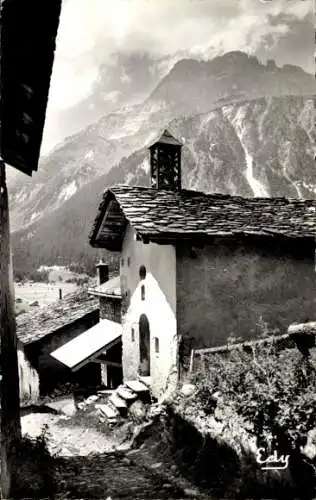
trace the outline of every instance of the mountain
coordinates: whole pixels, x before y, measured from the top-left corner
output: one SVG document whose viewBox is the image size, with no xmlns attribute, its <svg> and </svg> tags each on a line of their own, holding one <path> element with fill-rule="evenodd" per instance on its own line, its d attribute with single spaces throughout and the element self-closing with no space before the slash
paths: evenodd
<svg viewBox="0 0 316 500">
<path fill-rule="evenodd" d="M 257 58 L 238 52 L 231 52 L 207 62 L 188 59 L 184 59 L 176 63 L 151 94 L 143 103 L 125 106 L 106 115 L 80 132 L 66 139 L 41 161 L 39 172 L 30 179 L 20 176 L 9 184 L 11 199 L 11 223 L 13 231 L 29 225 L 57 209 L 86 184 L 106 173 L 123 158 L 128 156 L 150 142 L 162 128 L 175 118 L 189 117 L 232 103 L 241 103 L 246 100 L 268 96 L 293 95 L 312 95 L 315 88 L 315 78 L 294 66 L 279 68 L 271 61 L 266 65 L 260 63 Z M 144 86 L 148 85 L 149 60 L 137 59 L 128 59 L 122 67 L 125 71 L 127 62 L 134 62 L 140 73 Z M 114 80 L 113 71 L 108 76 Z M 96 95 L 101 96 L 101 87 Z M 182 136 L 186 137 L 185 130 Z"/>
<path fill-rule="evenodd" d="M 204 112 L 215 102 L 222 105 L 235 100 L 247 100 L 267 96 L 306 95 L 313 95 L 315 91 L 315 80 L 312 76 L 296 66 L 286 65 L 281 68 L 277 67 L 273 60 L 269 60 L 265 66 L 255 56 L 251 56 L 239 51 L 234 51 L 209 61 L 200 61 L 192 59 L 184 59 L 176 63 L 171 71 L 164 77 L 150 96 L 150 100 L 157 101 L 164 101 L 182 108 L 184 113 L 188 110 Z"/>
<path fill-rule="evenodd" d="M 155 137 L 155 133 L 172 118 L 172 114 L 167 110 L 161 109 L 159 103 L 151 103 L 125 107 L 113 113 L 109 113 L 96 123 L 89 126 L 82 131 L 68 138 L 40 162 L 39 170 L 31 179 L 21 175 L 12 182 L 8 182 L 9 186 L 11 209 L 11 226 L 13 231 L 26 226 L 54 211 L 58 208 L 86 184 L 106 173 L 124 157 L 127 157 L 135 151 L 144 146 L 147 141 Z"/>
<path fill-rule="evenodd" d="M 176 60 L 170 56 L 153 58 L 149 53 L 130 52 L 113 53 L 109 59 L 98 67 L 98 76 L 88 96 L 74 105 L 70 106 L 59 113 L 57 121 L 52 109 L 48 105 L 48 115 L 44 133 L 44 146 L 47 152 L 46 136 L 54 145 L 64 137 L 78 132 L 89 125 L 95 123 L 106 114 L 137 103 L 142 102 L 171 68 Z M 182 55 L 178 54 L 176 61 Z M 102 60 L 102 53 L 99 58 Z"/>
<path fill-rule="evenodd" d="M 276 68 L 270 61 L 266 67 L 253 58 L 241 53 L 230 53 L 207 63 L 188 60 L 178 62 L 144 103 L 125 107 L 111 113 L 78 134 L 67 139 L 43 161 L 39 172 L 33 179 L 15 183 L 10 191 L 13 223 L 16 230 L 13 235 L 14 265 L 19 268 L 23 267 L 32 268 L 41 264 L 54 264 L 60 255 L 66 263 L 74 260 L 95 259 L 96 251 L 89 247 L 87 238 L 103 189 L 117 183 L 149 185 L 149 170 L 147 146 L 161 129 L 168 125 L 172 133 L 183 140 L 183 183 L 186 188 L 248 196 L 279 196 L 311 198 L 316 196 L 316 181 L 314 171 L 314 149 L 315 139 L 313 90 L 315 85 L 314 77 L 295 67 Z M 234 85 L 240 89 L 241 83 L 249 94 L 249 98 L 238 96 Z M 295 86 L 299 81 L 304 95 L 296 95 Z M 180 93 L 179 83 L 182 79 L 185 91 Z M 200 96 L 208 91 L 208 99 Z M 251 94 L 251 88 L 256 88 L 256 94 Z"/>
</svg>

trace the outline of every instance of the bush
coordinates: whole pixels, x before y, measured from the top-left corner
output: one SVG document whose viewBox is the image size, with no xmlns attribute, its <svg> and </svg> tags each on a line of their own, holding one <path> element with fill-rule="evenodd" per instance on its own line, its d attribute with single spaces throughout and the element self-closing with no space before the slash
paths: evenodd
<svg viewBox="0 0 316 500">
<path fill-rule="evenodd" d="M 51 456 L 47 448 L 47 427 L 44 427 L 42 433 L 35 439 L 28 436 L 24 436 L 16 449 L 14 462 L 15 466 L 15 470 L 12 483 L 13 498 L 24 498 L 28 497 L 33 499 L 48 498 L 54 498 L 56 487 L 54 476 L 54 457 Z"/>
<path fill-rule="evenodd" d="M 223 404 L 230 407 L 253 425 L 258 441 L 269 442 L 272 449 L 281 449 L 287 452 L 297 450 L 306 444 L 308 432 L 315 427 L 316 415 L 316 363 L 315 356 L 305 357 L 296 349 L 289 349 L 279 350 L 276 345 L 272 344 L 267 346 L 253 347 L 251 352 L 235 349 L 223 354 L 211 355 L 208 360 L 206 370 L 195 375 L 196 381 L 199 388 L 198 396 L 205 406 L 205 399 L 208 393 L 209 406 L 214 405 L 210 396 L 216 392 L 220 393 Z"/>
<path fill-rule="evenodd" d="M 237 450 L 240 461 L 240 469 L 235 479 L 237 483 L 232 482 L 233 488 L 241 494 L 238 498 L 273 498 L 310 499 L 315 498 L 316 474 L 314 450 L 312 437 L 315 433 L 316 411 L 316 358 L 314 349 L 310 351 L 310 356 L 303 355 L 298 349 L 290 348 L 280 349 L 280 345 L 271 344 L 264 346 L 253 346 L 248 352 L 239 348 L 209 356 L 207 362 L 192 377 L 192 382 L 196 384 L 197 390 L 192 400 L 188 398 L 186 404 L 192 407 L 195 412 L 204 413 L 206 422 L 208 414 L 212 413 L 215 419 L 227 424 L 228 420 L 235 423 L 224 440 L 233 450 Z M 254 436 L 258 447 L 263 447 L 267 456 L 276 452 L 278 456 L 289 455 L 288 469 L 282 474 L 266 475 L 260 470 L 254 454 L 239 446 L 241 437 L 243 443 Z M 244 431 L 249 435 L 246 439 Z M 306 450 L 301 449 L 307 444 Z M 303 452 L 308 451 L 308 456 Z"/>
</svg>

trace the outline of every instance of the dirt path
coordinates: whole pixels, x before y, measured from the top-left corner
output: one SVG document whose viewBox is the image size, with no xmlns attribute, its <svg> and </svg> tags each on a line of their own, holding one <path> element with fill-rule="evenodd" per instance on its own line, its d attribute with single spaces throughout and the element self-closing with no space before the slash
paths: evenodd
<svg viewBox="0 0 316 500">
<path fill-rule="evenodd" d="M 23 434 L 27 434 L 33 438 L 40 435 L 45 425 L 47 429 L 48 447 L 50 453 L 60 456 L 85 456 L 91 453 L 103 453 L 113 451 L 115 447 L 118 443 L 115 436 L 107 435 L 97 430 L 89 427 L 70 425 L 68 423 L 69 416 L 63 415 L 55 415 L 38 413 L 35 413 L 22 417 L 21 421 Z"/>
<path fill-rule="evenodd" d="M 56 472 L 58 484 L 58 492 L 57 499 L 64 499 L 68 498 L 75 499 L 106 499 L 109 497 L 114 500 L 123 498 L 137 500 L 162 500 L 166 499 L 170 500 L 190 497 L 184 495 L 183 490 L 176 487 L 152 472 L 131 462 L 128 458 L 112 453 L 86 457 L 75 457 L 59 459 L 56 465 Z"/>
<path fill-rule="evenodd" d="M 57 493 L 56 500 L 67 499 L 109 499 L 113 500 L 121 498 L 137 500 L 171 500 L 189 498 L 201 498 L 183 482 L 174 480 L 174 475 L 167 466 L 167 473 L 154 456 L 143 449 L 126 452 L 115 451 L 116 447 L 126 438 L 127 427 L 123 426 L 113 431 L 99 422 L 96 416 L 88 412 L 83 415 L 73 412 L 73 404 L 69 398 L 64 398 L 51 405 L 57 410 L 65 411 L 68 415 L 62 414 L 32 413 L 21 418 L 22 433 L 34 437 L 39 436 L 45 426 L 49 452 L 55 457 L 55 471 L 57 483 Z"/>
</svg>

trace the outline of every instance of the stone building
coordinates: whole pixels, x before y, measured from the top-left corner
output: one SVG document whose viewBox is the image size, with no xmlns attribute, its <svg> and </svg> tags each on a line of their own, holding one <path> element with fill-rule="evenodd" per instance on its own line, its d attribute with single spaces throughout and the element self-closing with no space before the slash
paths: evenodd
<svg viewBox="0 0 316 500">
<path fill-rule="evenodd" d="M 109 278 L 109 266 L 101 260 L 97 265 L 97 271 L 98 285 L 95 287 L 88 290 L 90 295 L 97 297 L 99 301 L 100 319 L 107 319 L 121 324 L 121 301 L 122 297 L 121 294 L 120 275 Z"/>
<path fill-rule="evenodd" d="M 116 276 L 109 278 L 109 266 L 105 263 L 101 261 L 97 266 L 98 285 L 92 289 L 89 289 L 89 294 L 99 299 L 100 321 L 107 320 L 117 324 L 121 326 L 121 295 L 120 276 Z M 118 387 L 121 383 L 123 378 L 122 371 L 122 340 L 120 336 L 115 343 L 111 347 L 107 346 L 106 353 L 100 359 L 101 363 L 102 383 L 110 389 Z"/>
<path fill-rule="evenodd" d="M 36 402 L 42 396 L 49 394 L 61 384 L 68 382 L 76 383 L 83 386 L 92 385 L 100 385 L 101 381 L 100 367 L 93 364 L 83 367 L 75 373 L 70 372 L 69 368 L 52 357 L 51 353 L 58 348 L 98 324 L 99 320 L 99 304 L 93 297 L 89 296 L 86 291 L 67 295 L 62 300 L 40 309 L 22 314 L 17 317 L 17 329 L 19 373 L 20 383 L 20 396 L 22 401 Z"/>
<path fill-rule="evenodd" d="M 91 246 L 121 253 L 120 273 L 123 353 L 122 358 L 124 381 L 148 376 L 154 394 L 158 397 L 166 388 L 170 374 L 185 371 L 191 349 L 221 345 L 231 337 L 245 339 L 254 338 L 262 333 L 262 324 L 271 331 L 283 333 L 293 321 L 303 322 L 315 315 L 315 260 L 316 200 L 297 201 L 280 198 L 247 198 L 218 194 L 207 194 L 182 188 L 181 171 L 181 144 L 166 130 L 159 140 L 150 147 L 151 176 L 148 187 L 116 186 L 105 191 L 90 236 Z"/>
<path fill-rule="evenodd" d="M 109 267 L 101 261 L 97 266 L 98 285 L 88 290 L 89 298 L 98 304 L 99 318 L 97 323 L 74 338 L 66 341 L 57 349 L 53 351 L 50 355 L 69 371 L 76 373 L 93 364 L 100 374 L 100 383 L 108 389 L 114 389 L 119 386 L 122 381 L 122 340 L 121 309 L 120 277 L 114 277 L 109 280 Z"/>
</svg>

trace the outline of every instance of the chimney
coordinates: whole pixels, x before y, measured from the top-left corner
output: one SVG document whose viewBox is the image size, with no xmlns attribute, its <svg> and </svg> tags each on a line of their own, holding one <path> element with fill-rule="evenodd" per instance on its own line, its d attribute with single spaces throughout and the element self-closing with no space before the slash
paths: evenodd
<svg viewBox="0 0 316 500">
<path fill-rule="evenodd" d="M 153 145 L 149 147 L 150 155 L 150 164 L 151 186 L 153 189 L 157 189 L 179 191 L 181 190 L 181 153 L 182 143 L 172 136 L 168 130 L 165 130 L 160 138 Z"/>
<path fill-rule="evenodd" d="M 100 260 L 98 264 L 96 265 L 97 271 L 98 285 L 101 285 L 109 280 L 109 266 L 101 260 Z"/>
</svg>

